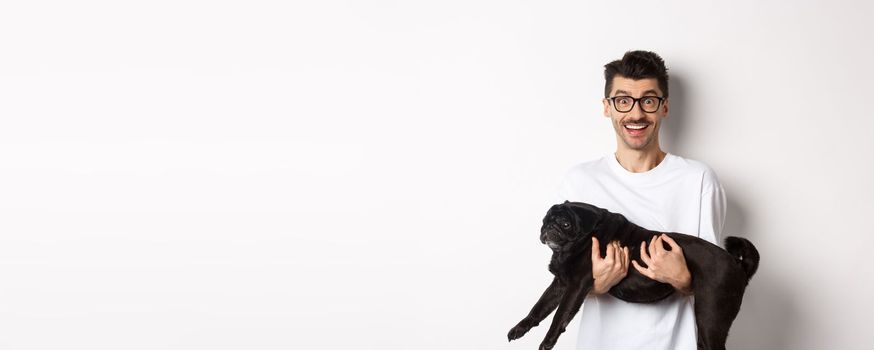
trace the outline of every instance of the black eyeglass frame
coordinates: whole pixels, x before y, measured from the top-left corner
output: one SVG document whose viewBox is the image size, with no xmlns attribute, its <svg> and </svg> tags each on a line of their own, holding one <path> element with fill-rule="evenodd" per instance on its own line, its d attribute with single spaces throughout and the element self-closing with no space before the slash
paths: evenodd
<svg viewBox="0 0 874 350">
<path fill-rule="evenodd" d="M 652 113 L 657 112 L 666 98 L 657 96 L 643 96 L 639 98 L 634 98 L 630 96 L 615 96 L 607 98 L 613 104 L 614 108 L 617 112 L 624 113 L 631 112 L 634 108 L 635 104 L 639 105 L 642 111 L 648 113 Z M 656 106 L 652 111 L 647 111 L 639 102 L 644 99 L 648 99 L 651 98 L 656 98 L 659 102 Z M 617 105 L 615 100 L 619 98 L 628 98 L 633 100 L 631 107 L 625 111 L 620 110 Z"/>
</svg>

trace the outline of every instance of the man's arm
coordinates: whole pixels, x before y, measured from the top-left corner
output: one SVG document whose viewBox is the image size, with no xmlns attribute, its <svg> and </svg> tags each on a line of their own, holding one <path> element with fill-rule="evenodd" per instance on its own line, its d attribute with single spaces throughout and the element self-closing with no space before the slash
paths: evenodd
<svg viewBox="0 0 874 350">
<path fill-rule="evenodd" d="M 723 243 L 721 238 L 725 220 L 727 203 L 725 192 L 720 182 L 712 171 L 707 171 L 704 175 L 702 187 L 702 191 L 699 224 L 698 237 L 724 248 Z"/>
<path fill-rule="evenodd" d="M 641 267 L 636 261 L 632 261 L 633 266 L 642 274 L 657 281 L 671 284 L 680 294 L 691 295 L 691 275 L 686 264 L 682 249 L 668 235 L 659 235 L 650 242 L 649 249 L 646 249 L 645 243 L 641 245 L 641 259 L 647 264 L 646 268 Z M 702 192 L 700 201 L 698 237 L 717 245 L 722 246 L 720 239 L 724 225 L 726 209 L 726 199 L 724 190 L 712 170 L 708 169 L 703 175 L 702 182 Z M 665 250 L 661 241 L 668 243 L 671 247 L 670 251 Z"/>
</svg>

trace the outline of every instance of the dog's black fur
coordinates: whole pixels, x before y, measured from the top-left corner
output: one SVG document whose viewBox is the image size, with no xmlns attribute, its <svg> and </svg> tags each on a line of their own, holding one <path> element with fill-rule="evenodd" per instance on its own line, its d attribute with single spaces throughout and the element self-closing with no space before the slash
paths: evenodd
<svg viewBox="0 0 874 350">
<path fill-rule="evenodd" d="M 544 218 L 540 236 L 541 242 L 549 245 L 553 251 L 549 269 L 555 278 L 526 317 L 510 330 L 508 337 L 511 341 L 519 338 L 539 323 L 557 307 L 557 311 L 540 349 L 552 349 L 561 333 L 578 311 L 593 285 L 591 258 L 592 234 L 599 239 L 601 256 L 605 255 L 608 242 L 619 241 L 621 245 L 629 247 L 630 258 L 643 266 L 638 246 L 661 233 L 645 229 L 630 222 L 623 216 L 589 204 L 565 201 L 565 203 L 552 206 Z M 737 237 L 726 237 L 725 250 L 700 238 L 678 233 L 665 233 L 681 247 L 692 277 L 691 288 L 695 297 L 694 309 L 698 335 L 698 349 L 724 349 L 729 329 L 740 309 L 745 288 L 758 267 L 759 253 L 750 241 Z M 628 302 L 647 303 L 664 299 L 674 292 L 674 287 L 648 278 L 629 266 L 627 277 L 608 291 L 610 295 Z"/>
</svg>

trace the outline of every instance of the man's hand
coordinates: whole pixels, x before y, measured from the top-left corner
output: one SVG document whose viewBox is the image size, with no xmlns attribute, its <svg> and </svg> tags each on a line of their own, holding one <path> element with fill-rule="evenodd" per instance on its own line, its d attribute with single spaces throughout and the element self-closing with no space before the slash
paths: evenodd
<svg viewBox="0 0 874 350">
<path fill-rule="evenodd" d="M 686 295 L 691 295 L 691 275 L 686 264 L 682 249 L 675 241 L 665 234 L 652 237 L 648 249 L 646 249 L 646 242 L 642 242 L 640 255 L 642 260 L 648 266 L 645 268 L 639 265 L 636 261 L 631 261 L 635 269 L 645 276 L 657 281 L 670 284 L 679 292 Z M 671 248 L 670 252 L 664 248 L 663 242 L 667 242 Z"/>
<path fill-rule="evenodd" d="M 597 238 L 592 237 L 592 254 L 591 254 L 594 285 L 591 293 L 596 295 L 606 293 L 611 288 L 618 283 L 627 275 L 629 259 L 629 252 L 628 247 L 621 247 L 618 241 L 613 241 L 608 244 L 606 251 L 606 257 L 602 258 L 600 255 L 600 247 Z"/>
</svg>

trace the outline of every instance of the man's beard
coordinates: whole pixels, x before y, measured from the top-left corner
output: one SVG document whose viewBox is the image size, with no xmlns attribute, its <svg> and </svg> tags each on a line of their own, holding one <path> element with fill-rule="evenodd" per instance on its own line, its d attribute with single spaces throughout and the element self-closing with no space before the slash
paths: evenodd
<svg viewBox="0 0 874 350">
<path fill-rule="evenodd" d="M 646 149 L 652 142 L 654 136 L 650 135 L 649 136 L 645 138 L 643 142 L 638 144 L 638 145 L 633 144 L 625 137 L 621 137 L 623 141 L 629 149 L 636 150 L 642 150 Z"/>
</svg>

